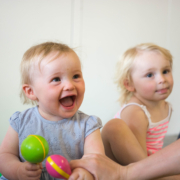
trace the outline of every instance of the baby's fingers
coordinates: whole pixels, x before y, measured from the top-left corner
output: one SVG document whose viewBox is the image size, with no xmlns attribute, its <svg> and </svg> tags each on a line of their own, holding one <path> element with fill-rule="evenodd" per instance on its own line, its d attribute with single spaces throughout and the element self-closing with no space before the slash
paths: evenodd
<svg viewBox="0 0 180 180">
<path fill-rule="evenodd" d="M 69 179 L 67 180 L 94 180 L 93 176 L 86 170 L 81 168 L 78 168 L 74 169 Z"/>
<path fill-rule="evenodd" d="M 36 171 L 40 169 L 41 169 L 41 165 L 39 164 L 32 164 L 28 162 L 26 162 L 26 170 L 31 171 Z"/>
<path fill-rule="evenodd" d="M 28 180 L 32 180 L 30 179 L 35 180 L 40 180 L 41 176 L 41 172 L 40 174 L 35 171 L 36 172 L 31 171 L 29 173 L 28 171 L 27 178 Z"/>
<path fill-rule="evenodd" d="M 79 176 L 78 174 L 72 174 L 69 178 L 68 180 L 77 180 Z"/>
<path fill-rule="evenodd" d="M 27 163 L 26 165 L 27 175 L 29 177 L 31 177 L 35 179 L 40 179 L 42 171 L 41 166 L 42 165 L 36 164 Z"/>
<path fill-rule="evenodd" d="M 78 180 L 79 176 L 79 174 L 77 173 L 72 173 L 68 180 Z"/>
<path fill-rule="evenodd" d="M 42 163 L 39 163 L 40 169 L 43 169 Z"/>
</svg>

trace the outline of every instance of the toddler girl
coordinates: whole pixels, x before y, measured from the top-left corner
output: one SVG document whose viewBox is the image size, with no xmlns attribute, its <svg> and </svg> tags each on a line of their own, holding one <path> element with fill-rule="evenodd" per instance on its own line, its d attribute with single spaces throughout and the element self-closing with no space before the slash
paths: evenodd
<svg viewBox="0 0 180 180">
<path fill-rule="evenodd" d="M 25 52 L 21 65 L 21 79 L 22 87 L 21 96 L 23 103 L 27 104 L 30 103 L 38 105 L 21 112 L 15 112 L 9 120 L 10 126 L 0 147 L 0 171 L 3 175 L 0 179 L 23 180 L 29 180 L 44 179 L 48 180 L 53 179 L 47 172 L 45 166 L 46 158 L 41 165 L 26 163 L 21 154 L 20 149 L 21 143 L 28 135 L 32 134 L 41 135 L 48 141 L 49 147 L 49 152 L 48 156 L 54 154 L 59 154 L 64 156 L 69 161 L 76 159 L 80 159 L 84 154 L 93 153 L 97 153 L 104 154 L 104 149 L 99 130 L 102 126 L 101 120 L 95 116 L 89 116 L 78 110 L 84 98 L 85 85 L 82 73 L 80 60 L 74 51 L 66 45 L 52 42 L 47 42 L 32 47 Z M 85 179 L 90 180 L 94 178 L 87 170 L 78 168 L 73 171 L 69 179 Z"/>
<path fill-rule="evenodd" d="M 144 158 L 154 153 L 162 148 L 164 137 L 167 131 L 172 109 L 170 104 L 166 100 L 170 94 L 173 87 L 172 64 L 172 56 L 168 50 L 162 47 L 149 43 L 141 44 L 127 50 L 123 55 L 117 66 L 117 72 L 116 81 L 120 90 L 120 96 L 119 100 L 122 106 L 114 118 L 120 118 L 118 119 L 114 119 L 106 124 L 102 131 L 102 136 L 105 147 L 105 152 L 110 158 L 119 163 L 125 165 Z"/>
</svg>

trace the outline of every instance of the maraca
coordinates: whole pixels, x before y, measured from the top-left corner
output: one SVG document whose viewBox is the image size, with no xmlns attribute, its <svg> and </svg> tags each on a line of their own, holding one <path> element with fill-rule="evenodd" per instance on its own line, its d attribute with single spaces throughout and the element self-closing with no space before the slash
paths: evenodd
<svg viewBox="0 0 180 180">
<path fill-rule="evenodd" d="M 47 141 L 46 140 L 46 139 L 39 135 L 30 135 L 25 139 L 24 140 L 21 145 L 21 153 L 24 159 L 29 162 L 32 163 L 39 163 L 43 161 L 46 157 L 49 151 L 49 146 Z"/>
<path fill-rule="evenodd" d="M 46 163 L 46 168 L 49 174 L 53 177 L 61 179 L 68 179 L 71 174 L 71 171 L 70 166 L 66 158 L 60 155 L 54 154 L 56 155 L 52 155 L 47 158 Z"/>
</svg>

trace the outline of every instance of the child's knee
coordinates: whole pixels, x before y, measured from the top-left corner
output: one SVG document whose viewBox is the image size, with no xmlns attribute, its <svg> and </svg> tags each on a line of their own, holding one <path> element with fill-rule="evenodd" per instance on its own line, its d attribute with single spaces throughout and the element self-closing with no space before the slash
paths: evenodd
<svg viewBox="0 0 180 180">
<path fill-rule="evenodd" d="M 109 121 L 104 125 L 104 126 L 101 133 L 103 139 L 106 138 L 108 139 L 109 137 L 114 136 L 117 134 L 122 133 L 120 132 L 127 128 L 127 126 L 125 122 L 123 120 L 119 119 L 113 119 Z"/>
</svg>

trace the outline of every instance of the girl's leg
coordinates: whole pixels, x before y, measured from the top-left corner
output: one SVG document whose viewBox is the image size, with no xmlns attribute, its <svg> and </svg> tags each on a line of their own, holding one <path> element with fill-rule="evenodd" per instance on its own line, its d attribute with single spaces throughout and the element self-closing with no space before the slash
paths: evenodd
<svg viewBox="0 0 180 180">
<path fill-rule="evenodd" d="M 136 138 L 132 132 L 123 120 L 119 119 L 113 119 L 108 122 L 105 125 L 101 132 L 104 145 L 105 149 L 105 152 L 107 156 L 116 162 L 122 165 L 126 165 L 140 160 L 148 156 L 147 155 L 143 150 Z"/>
</svg>

